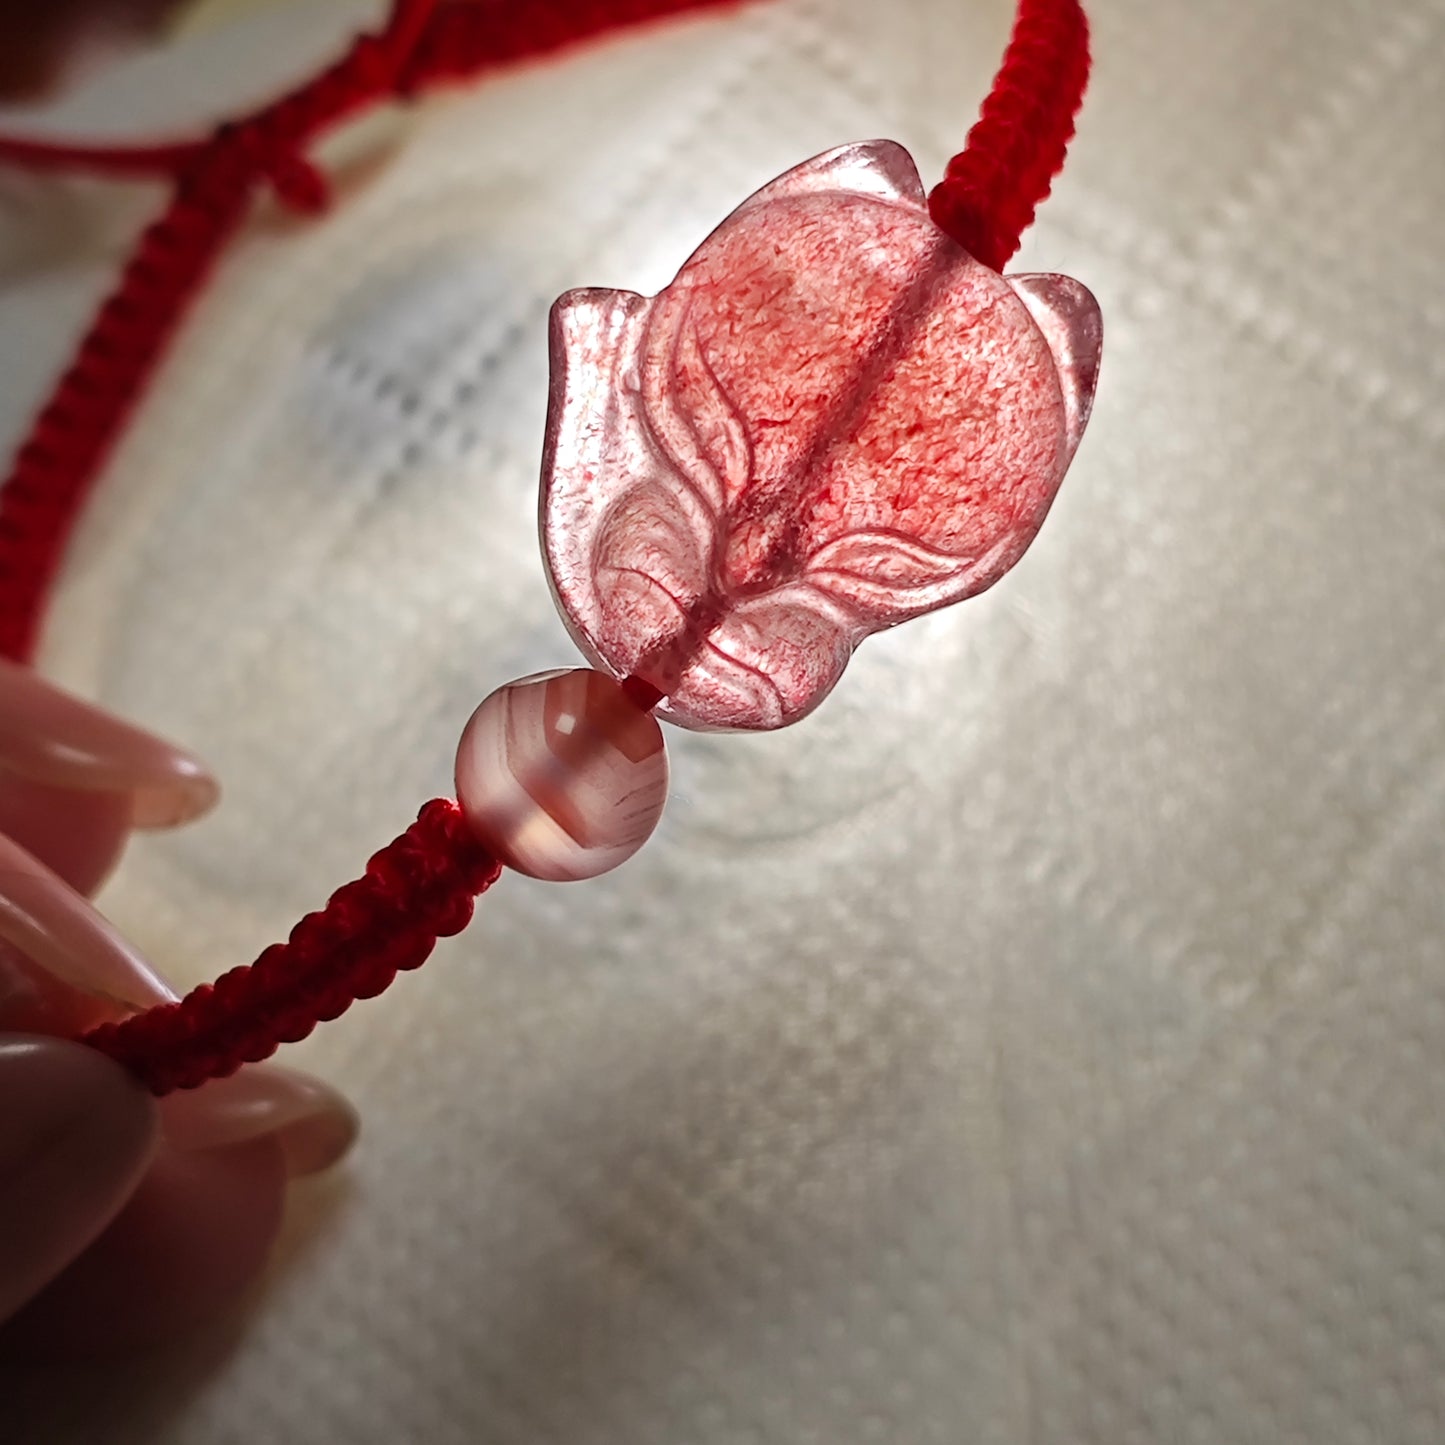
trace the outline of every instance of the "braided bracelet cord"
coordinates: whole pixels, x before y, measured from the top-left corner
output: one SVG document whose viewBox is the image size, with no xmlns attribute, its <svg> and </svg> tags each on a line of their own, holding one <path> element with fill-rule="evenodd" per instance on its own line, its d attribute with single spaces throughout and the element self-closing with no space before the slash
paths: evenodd
<svg viewBox="0 0 1445 1445">
<path fill-rule="evenodd" d="M 363 877 L 339 889 L 324 908 L 301 919 L 286 942 L 268 947 L 253 964 L 234 968 L 211 984 L 202 984 L 177 1003 L 160 1006 L 90 1031 L 83 1040 L 130 1068 L 156 1094 L 192 1087 L 269 1056 L 280 1044 L 304 1039 L 320 1021 L 338 1017 L 355 1000 L 373 997 L 388 987 L 397 973 L 421 966 L 439 938 L 460 933 L 472 918 L 473 899 L 497 880 L 502 866 L 477 842 L 456 803 L 438 799 L 425 804 L 415 824 L 371 859 Z"/>
<path fill-rule="evenodd" d="M 208 141 L 121 147 L 58 145 L 0 137 L 0 162 L 32 169 L 161 176 L 174 185 L 168 205 L 142 235 L 120 278 L 0 483 L 0 655 L 28 662 L 37 646 L 44 605 L 83 506 L 185 314 L 263 186 L 298 211 L 320 211 L 329 201 L 325 179 L 304 156 L 305 147 L 341 120 L 373 104 L 575 43 L 615 27 L 739 0 L 555 0 L 524 5 L 398 0 L 384 30 L 363 36 L 324 73 L 249 117 L 221 126 Z M 387 987 L 396 972 L 421 965 L 439 938 L 461 931 L 471 916 L 473 900 L 497 879 L 501 866 L 474 837 L 455 803 L 434 799 L 410 828 L 372 858 L 363 877 L 337 891 L 323 909 L 304 918 L 283 943 L 173 1003 L 92 1030 L 84 1040 L 124 1064 L 158 1095 L 227 1075 Z M 995 271 L 1007 263 L 1062 163 L 1088 75 L 1088 33 L 1078 0 L 1020 0 L 1013 36 L 981 118 L 928 201 L 939 227 Z"/>
</svg>

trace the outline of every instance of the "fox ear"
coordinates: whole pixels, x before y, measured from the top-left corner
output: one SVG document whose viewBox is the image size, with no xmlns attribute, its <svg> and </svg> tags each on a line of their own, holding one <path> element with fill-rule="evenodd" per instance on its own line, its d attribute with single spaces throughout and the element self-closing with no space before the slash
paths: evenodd
<svg viewBox="0 0 1445 1445">
<path fill-rule="evenodd" d="M 1007 277 L 1039 327 L 1053 355 L 1060 380 L 1065 405 L 1068 459 L 1075 453 L 1091 411 L 1097 385 L 1102 345 L 1102 318 L 1097 301 L 1086 287 L 1070 277 L 1053 274 L 1024 274 Z"/>
<path fill-rule="evenodd" d="M 786 172 L 749 197 L 740 210 L 759 203 L 818 192 L 849 192 L 923 208 L 925 204 L 924 190 L 914 161 L 903 147 L 887 139 L 851 143 L 814 157 Z"/>
<path fill-rule="evenodd" d="M 588 359 L 598 356 L 615 356 L 627 349 L 618 345 L 636 329 L 635 323 L 648 306 L 648 299 L 634 292 L 597 288 L 582 288 L 563 293 L 552 305 L 550 320 L 550 344 L 554 365 L 566 362 L 569 358 Z"/>
<path fill-rule="evenodd" d="M 601 466 L 610 407 L 619 405 L 615 388 L 602 386 L 602 379 L 632 373 L 651 301 L 633 292 L 588 287 L 563 293 L 551 307 L 549 330 L 550 373 L 547 439 L 542 476 L 544 511 L 575 492 L 585 512 L 605 506 L 613 494 L 609 484 L 626 482 Z M 567 436 L 569 444 L 565 459 L 558 459 L 558 436 Z"/>
</svg>

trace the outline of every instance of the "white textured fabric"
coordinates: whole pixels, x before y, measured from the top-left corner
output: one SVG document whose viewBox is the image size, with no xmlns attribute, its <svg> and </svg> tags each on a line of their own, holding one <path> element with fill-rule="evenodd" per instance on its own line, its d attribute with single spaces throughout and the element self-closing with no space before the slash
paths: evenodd
<svg viewBox="0 0 1445 1445">
<path fill-rule="evenodd" d="M 291 1052 L 357 1098 L 367 1131 L 344 1175 L 300 1193 L 284 1255 L 236 1337 L 123 1369 L 5 1381 L 0 1438 L 177 1444 L 956 1445 L 1436 1445 L 1445 1435 L 1445 507 L 1440 232 L 1445 223 L 1440 0 L 1095 0 L 1097 78 L 1070 166 L 1019 261 L 1085 279 L 1106 310 L 1106 363 L 1095 419 L 1051 519 L 1024 563 L 988 596 L 869 642 L 816 718 L 771 738 L 673 737 L 676 789 L 658 839 L 621 872 L 574 888 L 508 878 L 428 967 Z M 1007 0 L 779 0 L 747 12 L 637 35 L 425 105 L 401 144 L 318 223 L 263 212 L 227 262 L 113 466 L 75 553 L 47 650 L 53 673 L 207 755 L 230 787 L 226 806 L 198 829 L 136 846 L 105 902 L 123 929 L 183 983 L 246 959 L 345 879 L 447 781 L 454 739 L 474 702 L 499 681 L 572 657 L 546 592 L 533 523 L 550 298 L 579 283 L 650 289 L 755 184 L 837 141 L 884 134 L 907 143 L 930 178 L 962 137 L 1005 43 Z M 13 434 L 111 270 L 139 196 L 5 181 L 0 419 Z M 352 19 L 302 5 L 210 32 L 74 102 L 71 123 L 182 118 L 271 79 L 278 45 L 297 71 Z"/>
</svg>

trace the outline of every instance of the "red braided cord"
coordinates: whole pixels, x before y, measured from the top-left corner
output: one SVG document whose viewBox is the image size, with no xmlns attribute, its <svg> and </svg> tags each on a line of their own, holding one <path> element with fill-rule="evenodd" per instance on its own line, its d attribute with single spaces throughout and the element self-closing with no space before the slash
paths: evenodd
<svg viewBox="0 0 1445 1445">
<path fill-rule="evenodd" d="M 338 1017 L 355 1000 L 373 997 L 388 987 L 398 971 L 417 968 L 428 958 L 438 938 L 460 933 L 472 918 L 473 900 L 498 878 L 501 865 L 477 842 L 456 803 L 435 799 L 424 806 L 415 824 L 371 859 L 362 878 L 337 890 L 324 909 L 302 918 L 286 942 L 267 948 L 253 964 L 232 969 L 212 984 L 201 984 L 183 999 L 92 1030 L 83 1040 L 126 1066 L 156 1094 L 192 1087 L 269 1056 L 280 1044 L 305 1038 L 319 1021 Z"/>
<path fill-rule="evenodd" d="M 315 210 L 327 203 L 325 180 L 302 155 L 303 147 L 343 117 L 378 100 L 559 48 L 615 27 L 739 0 L 563 0 L 519 6 L 508 0 L 438 5 L 436 0 L 397 0 L 384 31 L 363 37 L 325 73 L 254 115 L 221 128 L 206 142 L 120 147 L 64 145 L 0 138 L 0 160 L 39 169 L 81 168 L 106 173 L 171 175 L 176 190 L 164 212 L 147 230 L 0 485 L 0 655 L 28 661 L 37 643 L 43 605 L 84 502 L 181 320 L 263 183 L 296 209 Z M 427 803 L 414 826 L 372 859 L 365 874 L 296 926 L 288 941 L 177 1002 L 92 1031 L 85 1040 L 125 1064 L 157 1093 L 196 1085 L 263 1057 L 388 985 L 396 972 L 422 964 L 438 938 L 460 931 L 471 917 L 472 900 L 496 880 L 501 866 L 478 845 L 453 802 Z M 1021 0 L 1018 21 L 1000 76 L 964 151 L 929 198 L 935 221 L 988 265 L 1003 266 L 1060 166 L 1088 73 L 1087 27 L 1076 0 Z"/>
<path fill-rule="evenodd" d="M 1078 0 L 1019 0 L 1016 22 L 1002 66 L 963 151 L 947 164 L 944 180 L 929 194 L 929 207 L 935 223 L 984 264 L 1000 271 L 1012 256 L 1063 163 L 1087 83 L 1090 65 L 1088 22 Z"/>
</svg>

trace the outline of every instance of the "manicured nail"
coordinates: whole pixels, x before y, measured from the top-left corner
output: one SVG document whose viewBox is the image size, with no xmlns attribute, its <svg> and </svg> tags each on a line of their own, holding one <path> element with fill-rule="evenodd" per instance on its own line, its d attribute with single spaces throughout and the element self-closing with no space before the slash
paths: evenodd
<svg viewBox="0 0 1445 1445">
<path fill-rule="evenodd" d="M 140 828 L 165 827 L 189 821 L 209 810 L 220 796 L 216 780 L 192 754 L 113 716 L 48 683 L 30 668 L 0 659 L 0 770 L 38 785 L 78 792 L 119 794 L 129 800 L 131 825 Z"/>
<path fill-rule="evenodd" d="M 208 1083 L 199 1089 L 174 1093 L 161 1102 L 162 1126 L 167 1143 L 184 1150 L 216 1149 L 267 1136 L 277 1138 L 292 1176 L 320 1172 L 335 1163 L 351 1148 L 360 1127 L 356 1111 L 340 1093 L 313 1077 L 275 1065 L 250 1065 L 229 1078 Z"/>
<path fill-rule="evenodd" d="M 94 1023 L 157 1004 L 173 1001 L 176 996 L 138 953 L 73 889 L 18 845 L 0 835 L 0 1029 L 48 1031 L 43 1017 L 58 1010 L 67 1016 L 80 1010 Z"/>
</svg>

